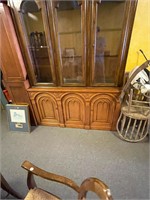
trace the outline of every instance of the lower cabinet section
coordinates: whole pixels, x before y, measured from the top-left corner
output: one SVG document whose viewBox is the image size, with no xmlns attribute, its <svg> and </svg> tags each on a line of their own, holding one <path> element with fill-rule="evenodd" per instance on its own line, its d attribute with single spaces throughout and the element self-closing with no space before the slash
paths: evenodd
<svg viewBox="0 0 150 200">
<path fill-rule="evenodd" d="M 36 118 L 39 125 L 59 126 L 64 127 L 83 128 L 87 129 L 110 130 L 115 130 L 116 123 L 119 115 L 120 109 L 119 98 L 120 92 L 119 88 L 103 88 L 97 89 L 89 88 L 85 89 L 79 88 L 29 88 L 28 91 L 29 95 Z"/>
</svg>

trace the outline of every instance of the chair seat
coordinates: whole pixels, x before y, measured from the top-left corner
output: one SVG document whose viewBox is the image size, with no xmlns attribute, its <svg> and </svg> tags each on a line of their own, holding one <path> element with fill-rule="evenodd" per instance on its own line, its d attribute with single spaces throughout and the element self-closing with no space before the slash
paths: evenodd
<svg viewBox="0 0 150 200">
<path fill-rule="evenodd" d="M 130 108 L 130 113 L 128 110 L 128 106 L 124 105 L 125 106 L 122 106 L 121 110 L 123 114 L 131 118 L 142 120 L 147 120 L 150 116 L 150 110 L 149 108 L 133 107 Z"/>
<path fill-rule="evenodd" d="M 60 200 L 60 198 L 54 195 L 43 190 L 39 188 L 33 188 L 35 189 L 30 189 L 27 195 L 24 200 Z"/>
</svg>

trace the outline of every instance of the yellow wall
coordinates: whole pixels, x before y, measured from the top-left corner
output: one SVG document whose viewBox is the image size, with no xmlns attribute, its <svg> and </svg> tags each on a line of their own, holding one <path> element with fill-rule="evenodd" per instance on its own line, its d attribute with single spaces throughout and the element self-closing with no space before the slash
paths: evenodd
<svg viewBox="0 0 150 200">
<path fill-rule="evenodd" d="M 135 17 L 133 29 L 131 38 L 129 50 L 127 60 L 126 67 L 126 71 L 129 71 L 135 67 L 141 65 L 144 61 L 145 63 L 145 59 L 143 56 L 139 51 L 139 49 L 142 49 L 148 59 L 150 59 L 150 0 L 138 0 L 138 3 Z"/>
</svg>

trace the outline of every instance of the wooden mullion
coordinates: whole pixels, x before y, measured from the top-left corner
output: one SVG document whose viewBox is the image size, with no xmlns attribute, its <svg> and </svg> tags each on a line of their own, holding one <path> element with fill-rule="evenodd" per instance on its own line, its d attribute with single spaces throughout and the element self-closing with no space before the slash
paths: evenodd
<svg viewBox="0 0 150 200">
<path fill-rule="evenodd" d="M 41 1 L 42 9 L 42 15 L 44 28 L 45 32 L 46 40 L 48 47 L 48 53 L 50 64 L 50 65 L 52 76 L 53 81 L 54 85 L 57 85 L 57 80 L 55 68 L 54 55 L 52 50 L 53 48 L 52 42 L 53 40 L 51 32 L 51 27 L 49 21 L 50 19 L 48 17 L 49 12 L 50 12 L 52 11 L 48 9 L 50 8 L 47 6 L 47 1 Z"/>
<path fill-rule="evenodd" d="M 86 79 L 87 67 L 86 69 L 87 65 L 87 37 L 86 33 L 87 35 L 86 26 L 87 28 L 86 19 L 87 7 L 87 3 L 86 1 L 82 2 L 80 2 L 82 1 L 78 2 L 81 7 L 81 24 L 82 28 L 81 26 L 82 36 L 82 73 L 84 84 L 85 86 L 86 84 Z"/>
</svg>

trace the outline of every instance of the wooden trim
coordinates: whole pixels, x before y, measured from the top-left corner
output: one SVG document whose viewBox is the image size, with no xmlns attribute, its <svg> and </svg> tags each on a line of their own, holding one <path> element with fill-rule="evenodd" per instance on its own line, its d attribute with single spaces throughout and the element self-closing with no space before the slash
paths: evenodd
<svg viewBox="0 0 150 200">
<path fill-rule="evenodd" d="M 12 18 L 14 23 L 15 31 L 16 29 L 16 34 L 17 34 L 22 55 L 23 55 L 24 61 L 28 75 L 31 85 L 35 85 L 36 83 L 36 79 L 34 73 L 33 74 L 32 60 L 29 50 L 27 48 L 27 41 L 25 33 L 23 30 L 22 25 L 21 17 L 20 17 L 17 9 L 14 4 L 13 0 L 9 0 L 9 2 Z"/>
<path fill-rule="evenodd" d="M 81 7 L 81 22 L 82 28 L 81 26 L 82 34 L 82 42 L 81 40 L 82 44 L 82 70 L 83 84 L 85 87 L 86 83 L 86 63 L 87 65 L 86 52 L 87 43 L 86 36 L 86 3 L 85 1 L 79 4 Z"/>
<path fill-rule="evenodd" d="M 81 87 L 56 87 L 58 88 L 50 87 L 52 88 L 47 87 L 43 88 L 45 87 L 38 88 L 34 87 L 32 88 L 28 88 L 29 93 L 30 92 L 35 91 L 43 92 L 41 91 L 45 92 L 43 91 L 55 92 L 53 91 L 60 92 L 85 92 L 89 93 L 91 92 L 98 93 L 103 92 L 110 93 L 108 92 L 115 93 L 120 93 L 122 88 L 120 87 L 121 88 L 117 87 L 95 87 L 97 88 L 93 87 L 85 87 L 87 88 Z"/>
<path fill-rule="evenodd" d="M 95 1 L 93 2 L 92 3 L 92 15 L 93 17 L 91 25 L 92 25 L 91 32 L 92 33 L 91 36 L 91 67 L 92 65 L 91 70 L 92 68 L 90 83 L 91 87 L 94 83 L 94 79 L 95 67 L 95 57 L 96 53 L 95 55 L 96 41 L 96 33 L 97 19 L 98 9 L 98 5 L 96 1 Z"/>
<path fill-rule="evenodd" d="M 2 57 L 2 59 L 0 59 L 1 65 L 3 72 L 3 76 L 5 80 L 12 81 L 21 81 L 26 80 L 27 73 L 25 67 L 22 55 L 20 51 L 20 47 L 17 39 L 16 34 L 10 12 L 9 8 L 7 5 L 0 3 L 0 5 L 1 29 L 2 39 L 0 43 L 0 50 Z M 16 71 L 16 72 L 11 75 L 10 71 L 14 70 L 11 68 L 14 67 Z M 7 55 L 6 53 L 7 51 Z"/>
<path fill-rule="evenodd" d="M 79 192 L 79 186 L 73 181 L 72 180 L 62 176 L 48 172 L 34 165 L 28 161 L 24 161 L 21 166 L 23 168 L 34 175 L 36 175 L 42 178 L 53 181 L 60 183 L 61 183 L 70 187 L 76 191 L 77 192 Z"/>
<path fill-rule="evenodd" d="M 57 85 L 56 76 L 55 65 L 54 60 L 54 56 L 53 54 L 51 40 L 52 42 L 50 31 L 49 22 L 47 12 L 47 6 L 46 2 L 42 1 L 41 0 L 42 15 L 44 28 L 46 39 L 46 40 L 48 47 L 48 54 L 50 63 L 50 67 L 52 75 L 53 82 L 52 85 Z"/>
<path fill-rule="evenodd" d="M 56 8 L 57 10 L 56 3 L 57 2 L 51 1 L 47 1 L 45 2 L 47 6 L 47 13 L 49 22 L 49 26 L 51 38 L 52 45 L 52 49 L 54 57 L 55 68 L 56 78 L 57 82 L 56 83 L 57 87 L 59 84 L 60 86 L 61 78 L 60 76 L 62 67 L 61 56 L 60 58 L 61 53 L 58 35 L 58 30 L 57 23 L 58 25 L 57 19 L 57 15 Z"/>
<path fill-rule="evenodd" d="M 118 70 L 116 74 L 116 84 L 117 86 L 121 86 L 123 85 L 124 75 L 125 68 L 127 56 L 130 42 L 134 20 L 138 0 L 133 0 L 135 1 L 129 0 L 127 0 L 126 3 L 125 17 L 124 18 L 123 29 L 121 39 L 121 44 L 119 48 L 120 55 L 119 53 L 119 55 Z"/>
<path fill-rule="evenodd" d="M 91 14 L 92 16 L 91 11 L 91 1 L 85 1 L 86 17 L 86 28 L 85 26 L 86 30 L 85 28 L 86 32 L 86 56 L 87 54 L 86 59 L 86 86 L 89 87 L 90 85 L 90 77 L 92 72 L 91 69 L 92 71 L 91 64 L 91 22 L 92 24 L 91 19 L 92 18 Z"/>
</svg>

